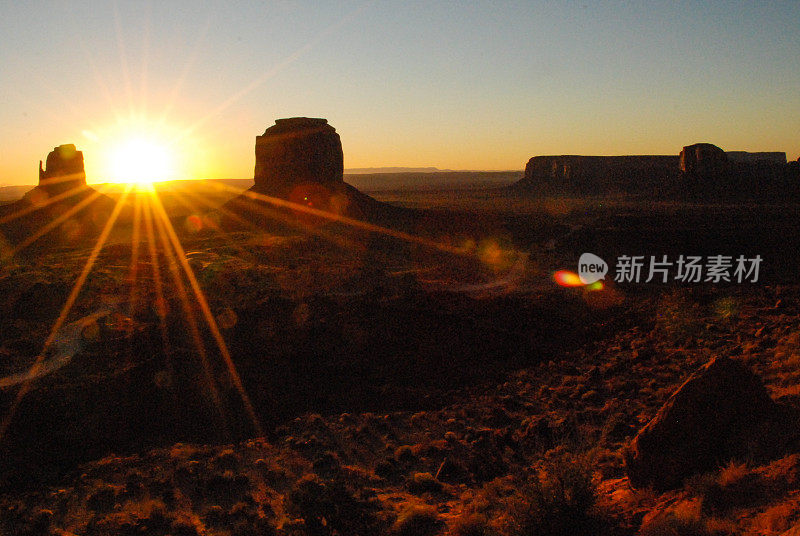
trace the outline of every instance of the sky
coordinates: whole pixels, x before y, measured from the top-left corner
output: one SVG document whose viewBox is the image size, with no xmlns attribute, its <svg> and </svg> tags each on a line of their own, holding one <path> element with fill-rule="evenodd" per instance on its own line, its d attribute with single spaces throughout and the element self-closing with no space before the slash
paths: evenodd
<svg viewBox="0 0 800 536">
<path fill-rule="evenodd" d="M 73 143 L 84 152 L 88 182 L 103 182 L 124 176 L 125 148 L 145 139 L 168 161 L 161 172 L 168 178 L 251 178 L 254 165 L 254 139 L 279 117 L 326 117 L 341 136 L 346 168 L 396 166 L 520 171 L 531 156 L 549 154 L 677 154 L 684 145 L 710 141 L 726 150 L 785 151 L 791 160 L 800 156 L 800 2 L 657 2 L 347 1 L 191 1 L 15 2 L 2 0 L 0 8 L 0 185 L 36 183 L 38 164 L 56 144 Z"/>
</svg>

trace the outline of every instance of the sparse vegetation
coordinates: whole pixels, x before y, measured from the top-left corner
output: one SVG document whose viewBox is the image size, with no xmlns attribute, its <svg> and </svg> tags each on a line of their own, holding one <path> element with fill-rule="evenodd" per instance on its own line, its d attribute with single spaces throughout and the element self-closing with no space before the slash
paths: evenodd
<svg viewBox="0 0 800 536">
<path fill-rule="evenodd" d="M 530 478 L 520 486 L 519 490 L 508 502 L 510 514 L 510 533 L 521 536 L 529 534 L 540 534 L 544 536 L 596 534 L 602 525 L 595 507 L 597 493 L 592 472 L 586 460 L 571 456 L 564 456 L 548 462 Z"/>
<path fill-rule="evenodd" d="M 0 460 L 22 470 L 20 479 L 8 482 L 0 498 L 0 533 L 270 535 L 394 534 L 399 535 L 500 536 L 608 534 L 613 536 L 664 535 L 780 534 L 798 522 L 799 465 L 789 457 L 766 467 L 766 461 L 733 462 L 719 471 L 696 477 L 668 495 L 629 489 L 621 451 L 685 378 L 713 355 L 735 356 L 761 375 L 773 395 L 796 406 L 798 386 L 797 286 L 638 292 L 611 288 L 623 305 L 603 306 L 577 291 L 553 288 L 543 265 L 575 263 L 572 256 L 558 250 L 527 264 L 512 290 L 453 291 L 460 278 L 494 278 L 493 267 L 433 254 L 401 260 L 356 238 L 352 249 L 337 248 L 317 237 L 244 233 L 232 237 L 244 253 L 214 234 L 193 232 L 185 241 L 187 253 L 268 437 L 256 440 L 242 417 L 240 398 L 202 323 L 200 328 L 224 409 L 215 408 L 211 392 L 197 387 L 206 381 L 161 246 L 156 258 L 162 269 L 164 298 L 156 304 L 151 260 L 140 256 L 138 306 L 128 303 L 130 251 L 121 246 L 102 252 L 97 277 L 86 284 L 68 320 L 81 329 L 63 332 L 58 347 L 74 351 L 68 364 L 37 382 L 27 397 L 55 415 L 48 419 L 23 405 L 18 414 L 42 425 L 21 431 L 34 435 L 15 461 Z M 32 363 L 89 251 L 47 252 L 34 264 L 2 268 L 0 283 L 8 299 L 0 305 L 0 369 L 10 375 Z M 104 458 L 106 442 L 114 442 L 129 456 Z M 125 428 L 125 434 L 110 431 L 109 421 Z M 161 347 L 162 328 L 169 344 Z M 508 245 L 504 234 L 494 243 Z M 91 412 L 82 401 L 97 404 Z"/>
<path fill-rule="evenodd" d="M 376 535 L 381 533 L 382 521 L 378 516 L 379 507 L 374 500 L 362 499 L 349 490 L 345 482 L 338 480 L 323 480 L 313 475 L 306 475 L 295 484 L 286 499 L 285 507 L 287 512 L 297 518 L 303 518 L 306 529 L 311 536 L 320 536 L 338 534 L 351 534 L 355 536 Z"/>
<path fill-rule="evenodd" d="M 396 536 L 435 536 L 443 529 L 444 524 L 434 508 L 430 506 L 412 505 L 407 505 L 399 514 L 392 533 Z"/>
</svg>

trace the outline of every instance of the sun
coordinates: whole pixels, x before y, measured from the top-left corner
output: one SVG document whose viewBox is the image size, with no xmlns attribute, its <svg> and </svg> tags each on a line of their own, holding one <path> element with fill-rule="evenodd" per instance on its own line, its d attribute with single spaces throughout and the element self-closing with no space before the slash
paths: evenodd
<svg viewBox="0 0 800 536">
<path fill-rule="evenodd" d="M 109 151 L 109 180 L 115 182 L 139 184 L 149 184 L 153 182 L 168 180 L 174 178 L 174 161 L 168 145 L 154 138 L 143 136 L 133 136 L 122 140 Z"/>
</svg>

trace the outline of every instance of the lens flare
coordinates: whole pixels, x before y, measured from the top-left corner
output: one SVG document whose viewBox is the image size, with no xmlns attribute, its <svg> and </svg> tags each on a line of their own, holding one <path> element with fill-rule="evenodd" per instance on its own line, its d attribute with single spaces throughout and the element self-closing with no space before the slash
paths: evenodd
<svg viewBox="0 0 800 536">
<path fill-rule="evenodd" d="M 565 270 L 559 270 L 554 273 L 553 277 L 557 284 L 563 287 L 581 287 L 585 285 L 580 279 L 577 273 Z"/>
</svg>

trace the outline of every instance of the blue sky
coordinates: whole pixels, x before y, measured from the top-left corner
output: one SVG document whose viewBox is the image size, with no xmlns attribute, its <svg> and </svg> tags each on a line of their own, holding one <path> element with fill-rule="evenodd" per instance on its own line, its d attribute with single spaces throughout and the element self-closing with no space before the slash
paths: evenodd
<svg viewBox="0 0 800 536">
<path fill-rule="evenodd" d="M 435 166 L 454 169 L 522 169 L 528 158 L 540 154 L 676 154 L 683 145 L 706 140 L 728 150 L 781 150 L 796 159 L 800 153 L 800 2 L 383 2 L 8 2 L 2 4 L 0 65 L 0 183 L 34 183 L 37 164 L 55 144 L 73 142 L 84 150 L 90 181 L 102 181 L 108 148 L 129 130 L 156 132 L 176 152 L 176 177 L 252 177 L 254 138 L 278 118 L 300 115 L 326 117 L 342 136 L 346 167 L 391 166 Z"/>
</svg>

